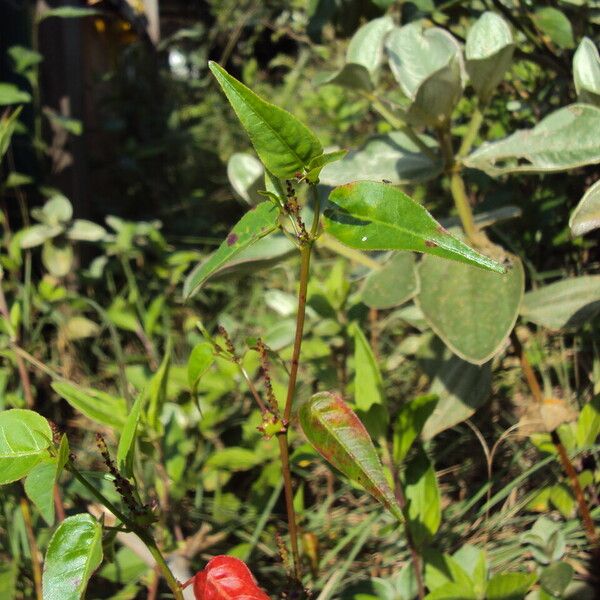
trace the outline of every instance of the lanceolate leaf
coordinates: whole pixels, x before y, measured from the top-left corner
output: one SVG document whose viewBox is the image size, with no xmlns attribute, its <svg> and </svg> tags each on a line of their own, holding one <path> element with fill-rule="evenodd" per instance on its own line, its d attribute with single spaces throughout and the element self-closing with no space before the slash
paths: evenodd
<svg viewBox="0 0 600 600">
<path fill-rule="evenodd" d="M 363 486 L 365 490 L 385 506 L 399 521 L 403 521 L 402 512 L 387 481 L 379 458 L 365 427 L 339 394 L 330 392 L 322 392 L 313 396 L 311 400 L 300 408 L 300 422 L 306 437 L 319 453 L 336 468 L 352 480 Z"/>
<path fill-rule="evenodd" d="M 132 476 L 132 461 L 135 444 L 136 434 L 142 406 L 146 398 L 146 391 L 144 390 L 138 394 L 125 423 L 119 441 L 117 453 L 117 464 L 122 474 L 126 477 Z"/>
<path fill-rule="evenodd" d="M 127 411 L 126 401 L 122 398 L 113 396 L 103 391 L 86 388 L 81 388 L 66 382 L 61 382 L 52 383 L 52 388 L 74 408 L 92 420 L 100 424 L 109 426 L 118 429 L 122 429 L 126 419 Z"/>
<path fill-rule="evenodd" d="M 39 511 L 41 515 L 48 525 L 52 526 L 55 520 L 54 503 L 54 486 L 57 470 L 57 459 L 49 457 L 44 459 L 33 468 L 28 474 L 25 480 L 24 486 L 26 494 Z"/>
<path fill-rule="evenodd" d="M 225 240 L 214 253 L 196 267 L 187 278 L 184 285 L 184 297 L 189 298 L 195 294 L 212 274 L 225 267 L 234 257 L 247 248 L 276 229 L 280 210 L 271 202 L 266 200 L 246 213 L 231 231 Z"/>
<path fill-rule="evenodd" d="M 43 600 L 79 600 L 84 597 L 85 591 L 90 577 L 100 564 L 103 556 L 102 545 L 102 529 L 99 523 L 89 514 L 78 514 L 64 520 L 53 535 L 49 543 L 44 561 L 43 582 Z"/>
<path fill-rule="evenodd" d="M 600 147 L 596 133 L 600 127 L 600 108 L 585 104 L 573 104 L 553 112 L 532 129 L 518 131 L 503 140 L 484 144 L 464 160 L 467 167 L 483 170 L 493 176 L 516 172 L 547 172 L 567 170 L 586 165 L 600 163 Z"/>
<path fill-rule="evenodd" d="M 438 401 L 438 397 L 434 394 L 420 396 L 404 404 L 401 409 L 394 430 L 394 437 L 393 454 L 395 463 L 398 464 L 403 461 L 415 440 L 419 435 L 425 423 L 434 410 Z"/>
<path fill-rule="evenodd" d="M 383 391 L 383 382 L 377 362 L 370 345 L 358 324 L 354 323 L 351 327 L 350 333 L 354 335 L 355 390 L 354 391 L 356 408 L 361 411 L 367 411 L 374 405 L 385 405 L 385 399 Z"/>
<path fill-rule="evenodd" d="M 46 419 L 33 411 L 22 409 L 12 409 L 0 412 L 0 485 L 15 481 L 23 477 L 47 455 L 47 448 L 52 444 L 52 432 Z"/>
<path fill-rule="evenodd" d="M 270 172 L 281 178 L 292 178 L 297 171 L 302 172 L 312 159 L 324 153 L 321 144 L 311 131 L 287 111 L 265 101 L 211 60 L 209 67 L 223 90 L 240 121 L 247 132 L 261 161 Z"/>
<path fill-rule="evenodd" d="M 424 208 L 395 187 L 384 183 L 362 181 L 335 188 L 329 198 L 329 204 L 324 213 L 324 224 L 326 231 L 346 245 L 362 250 L 411 250 L 435 255 L 485 268 L 500 273 L 504 272 L 503 266 L 477 252 L 453 236 L 438 223 Z"/>
<path fill-rule="evenodd" d="M 600 227 L 600 179 L 587 190 L 572 214 L 569 220 L 569 226 L 573 236 L 580 236 Z"/>
<path fill-rule="evenodd" d="M 524 296 L 521 309 L 521 313 L 527 320 L 551 329 L 575 328 L 589 321 L 600 309 L 600 276 L 584 276 L 564 279 L 538 289 L 529 292 Z"/>
</svg>

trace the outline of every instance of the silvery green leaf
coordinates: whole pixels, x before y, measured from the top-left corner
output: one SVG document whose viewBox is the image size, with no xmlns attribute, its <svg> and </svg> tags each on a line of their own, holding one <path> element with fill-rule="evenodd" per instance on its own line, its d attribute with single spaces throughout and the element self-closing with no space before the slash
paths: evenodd
<svg viewBox="0 0 600 600">
<path fill-rule="evenodd" d="M 351 63 L 347 63 L 338 72 L 323 74 L 315 80 L 316 85 L 321 85 L 332 84 L 351 89 L 367 91 L 368 92 L 372 91 L 374 87 L 369 71 L 363 65 Z"/>
<path fill-rule="evenodd" d="M 502 80 L 511 63 L 514 49 L 513 37 L 509 27 L 505 20 L 493 12 L 484 12 L 470 29 L 467 36 L 465 51 L 466 69 L 472 84 L 477 94 L 483 103 L 486 103 L 496 87 Z"/>
<path fill-rule="evenodd" d="M 88 241 L 93 242 L 102 240 L 106 234 L 106 230 L 101 226 L 88 220 L 76 219 L 67 232 L 67 237 L 70 239 L 80 241 Z"/>
<path fill-rule="evenodd" d="M 573 236 L 580 236 L 600 227 L 600 181 L 598 181 L 587 190 L 572 214 L 569 220 L 569 226 Z"/>
<path fill-rule="evenodd" d="M 259 190 L 264 188 L 263 181 L 263 177 L 264 169 L 260 161 L 250 154 L 242 153 L 234 153 L 229 159 L 227 165 L 227 175 L 230 183 L 235 192 L 247 203 L 254 206 L 263 200 L 258 192 Z"/>
<path fill-rule="evenodd" d="M 383 44 L 386 36 L 394 27 L 393 18 L 386 16 L 372 20 L 358 29 L 352 38 L 349 44 L 346 55 L 346 63 L 352 63 L 364 66 L 371 75 L 376 71 L 383 61 Z"/>
<path fill-rule="evenodd" d="M 52 227 L 44 224 L 39 224 L 28 227 L 23 231 L 20 238 L 20 247 L 24 249 L 32 248 L 41 245 L 46 241 L 62 233 L 63 229 L 61 226 L 56 226 Z"/>
<path fill-rule="evenodd" d="M 573 58 L 573 78 L 579 101 L 600 106 L 600 56 L 597 47 L 591 39 L 584 37 L 578 47 Z"/>
</svg>

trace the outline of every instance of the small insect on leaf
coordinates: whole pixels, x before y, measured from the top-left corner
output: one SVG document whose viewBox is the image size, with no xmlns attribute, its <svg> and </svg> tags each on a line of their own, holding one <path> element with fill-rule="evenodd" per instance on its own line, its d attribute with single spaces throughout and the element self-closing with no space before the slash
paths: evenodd
<svg viewBox="0 0 600 600">
<path fill-rule="evenodd" d="M 184 588 L 192 584 L 196 600 L 228 600 L 234 598 L 241 600 L 270 600 L 268 596 L 259 588 L 251 572 L 245 563 L 241 560 L 231 556 L 221 555 L 215 557 L 209 561 L 203 570 L 199 572 L 182 586 Z"/>
</svg>

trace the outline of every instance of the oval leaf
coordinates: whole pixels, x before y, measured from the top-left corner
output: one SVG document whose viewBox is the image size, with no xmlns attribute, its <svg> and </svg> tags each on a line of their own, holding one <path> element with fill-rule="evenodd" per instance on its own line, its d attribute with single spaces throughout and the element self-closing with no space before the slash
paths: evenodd
<svg viewBox="0 0 600 600">
<path fill-rule="evenodd" d="M 348 46 L 346 56 L 346 62 L 361 65 L 366 68 L 371 75 L 376 71 L 383 61 L 383 45 L 386 35 L 395 27 L 392 18 L 388 16 L 384 16 L 373 20 L 360 27 L 353 36 Z"/>
<path fill-rule="evenodd" d="M 45 521 L 51 527 L 54 523 L 55 518 L 54 499 L 54 488 L 58 467 L 58 459 L 49 457 L 44 459 L 33 468 L 28 474 L 25 480 L 24 487 L 27 496 L 36 507 Z"/>
<path fill-rule="evenodd" d="M 576 51 L 573 58 L 573 77 L 575 86 L 579 101 L 596 105 L 600 105 L 600 56 L 597 47 L 591 39 L 584 37 Z"/>
<path fill-rule="evenodd" d="M 391 308 L 402 304 L 410 299 L 417 293 L 418 285 L 415 269 L 415 263 L 414 254 L 407 252 L 400 252 L 393 255 L 383 266 L 379 271 L 372 271 L 367 277 L 361 289 L 360 296 L 362 302 L 371 308 L 382 309 Z"/>
<path fill-rule="evenodd" d="M 300 410 L 300 422 L 307 439 L 324 458 L 353 481 L 362 485 L 366 491 L 385 506 L 399 521 L 403 520 L 402 512 L 388 483 L 379 458 L 367 431 L 361 421 L 345 402 L 338 393 L 322 392 L 313 396 L 310 401 L 303 405 Z"/>
<path fill-rule="evenodd" d="M 46 449 L 51 445 L 53 434 L 47 420 L 36 412 L 24 409 L 12 409 L 0 412 L 0 484 L 10 483 L 23 477 L 47 455 Z"/>
<path fill-rule="evenodd" d="M 486 103 L 497 86 L 502 80 L 511 63 L 514 49 L 512 34 L 506 21 L 493 12 L 484 12 L 470 29 L 467 36 L 465 51 L 467 73 L 476 92 L 482 102 Z"/>
<path fill-rule="evenodd" d="M 189 298 L 199 291 L 202 286 L 211 275 L 225 267 L 237 255 L 250 246 L 276 229 L 279 215 L 279 210 L 272 202 L 266 201 L 247 212 L 233 228 L 225 240 L 214 253 L 196 267 L 188 276 L 185 281 L 183 293 L 185 298 Z"/>
<path fill-rule="evenodd" d="M 127 408 L 126 401 L 122 398 L 113 396 L 105 392 L 88 388 L 80 388 L 67 382 L 54 382 L 51 387 L 74 408 L 90 419 L 100 424 L 105 425 L 119 429 L 123 428 L 127 415 Z"/>
<path fill-rule="evenodd" d="M 484 171 L 492 176 L 516 172 L 549 172 L 567 170 L 585 165 L 600 163 L 600 147 L 596 134 L 600 127 L 600 108 L 584 104 L 574 104 L 555 111 L 546 117 L 531 130 L 519 130 L 503 140 L 484 144 L 464 160 L 466 166 Z"/>
<path fill-rule="evenodd" d="M 262 199 L 258 191 L 264 188 L 263 181 L 264 168 L 260 162 L 253 155 L 242 153 L 234 153 L 229 159 L 227 165 L 227 175 L 230 183 L 237 195 L 250 205 L 257 205 Z"/>
<path fill-rule="evenodd" d="M 600 227 L 600 179 L 587 190 L 572 214 L 569 220 L 569 226 L 573 236 L 580 236 Z"/>
<path fill-rule="evenodd" d="M 502 277 L 455 262 L 443 261 L 435 257 L 424 257 L 418 269 L 420 288 L 416 301 L 434 331 L 454 353 L 469 362 L 480 365 L 486 362 L 500 350 L 513 328 L 517 318 L 524 289 L 524 272 L 520 260 L 514 258 L 512 266 Z"/>
<path fill-rule="evenodd" d="M 292 178 L 298 171 L 302 172 L 312 159 L 323 153 L 322 145 L 309 129 L 288 112 L 265 101 L 211 60 L 208 65 L 223 90 L 242 125 L 246 130 L 257 153 L 266 168 L 275 175 L 282 178 Z"/>
<path fill-rule="evenodd" d="M 43 580 L 43 600 L 78 600 L 83 597 L 90 577 L 100 564 L 103 556 L 102 545 L 102 529 L 100 525 L 90 514 L 78 514 L 64 520 L 55 532 L 50 541 L 47 550 L 44 563 Z"/>
<path fill-rule="evenodd" d="M 426 253 L 478 266 L 501 273 L 505 271 L 501 265 L 477 252 L 453 236 L 438 223 L 434 219 L 423 206 L 415 202 L 394 186 L 376 182 L 363 181 L 338 187 L 333 190 L 329 198 L 329 204 L 324 213 L 324 222 L 325 230 L 346 245 L 362 250 L 409 250 Z"/>
<path fill-rule="evenodd" d="M 433 160 L 421 152 L 414 142 L 407 137 L 405 133 L 398 131 L 371 137 L 359 148 L 350 152 L 341 160 L 325 167 L 320 176 L 321 183 L 333 186 L 341 185 L 360 180 L 386 180 L 394 184 L 427 181 L 437 176 L 441 173 L 443 165 L 441 160 Z M 428 136 L 420 136 L 421 140 L 432 149 L 436 147 L 436 142 Z"/>
<path fill-rule="evenodd" d="M 580 326 L 593 317 L 600 309 L 600 275 L 568 278 L 529 292 L 524 296 L 521 311 L 522 316 L 528 320 L 542 326 L 552 329 L 575 328 Z"/>
<path fill-rule="evenodd" d="M 574 48 L 574 42 L 573 31 L 570 21 L 562 11 L 550 6 L 537 9 L 533 15 L 532 19 L 536 26 L 553 42 L 561 48 Z"/>
<path fill-rule="evenodd" d="M 236 598 L 247 600 L 269 600 L 268 596 L 259 588 L 251 572 L 245 563 L 241 560 L 232 556 L 221 555 L 215 557 L 209 561 L 203 571 L 196 574 L 185 586 L 193 582 L 194 595 L 197 600 L 226 600 Z"/>
</svg>

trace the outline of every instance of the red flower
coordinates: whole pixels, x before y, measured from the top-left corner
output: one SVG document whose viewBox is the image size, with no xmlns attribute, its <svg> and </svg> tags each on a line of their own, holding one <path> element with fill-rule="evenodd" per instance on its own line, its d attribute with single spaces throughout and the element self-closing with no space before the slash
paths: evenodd
<svg viewBox="0 0 600 600">
<path fill-rule="evenodd" d="M 203 571 L 199 572 L 182 586 L 184 588 L 193 583 L 196 600 L 271 600 L 258 586 L 251 572 L 243 561 L 232 556 L 222 555 L 215 557 L 208 562 Z"/>
</svg>

